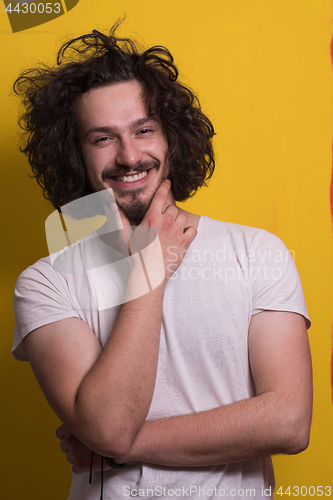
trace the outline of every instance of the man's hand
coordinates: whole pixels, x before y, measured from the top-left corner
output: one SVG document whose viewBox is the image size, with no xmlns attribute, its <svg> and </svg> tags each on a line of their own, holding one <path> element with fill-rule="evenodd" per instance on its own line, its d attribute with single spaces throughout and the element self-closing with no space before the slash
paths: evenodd
<svg viewBox="0 0 333 500">
<path fill-rule="evenodd" d="M 166 180 L 159 187 L 143 220 L 140 225 L 155 228 L 158 234 L 163 254 L 165 269 L 165 275 L 167 280 L 176 271 L 184 257 L 187 250 L 197 233 L 197 229 L 192 226 L 187 226 L 187 217 L 184 213 L 180 213 L 176 205 L 169 205 L 165 207 L 171 185 L 170 181 Z"/>
<path fill-rule="evenodd" d="M 187 226 L 188 217 L 183 213 L 180 213 L 175 204 L 167 205 L 171 184 L 169 180 L 165 180 L 161 184 L 155 194 L 148 210 L 140 225 L 131 233 L 129 221 L 123 211 L 118 207 L 120 218 L 126 234 L 128 247 L 130 254 L 140 251 L 145 246 L 143 241 L 145 233 L 144 228 L 156 229 L 162 251 L 165 270 L 165 280 L 169 279 L 172 274 L 176 271 L 184 257 L 188 248 L 198 232 L 194 226 Z M 153 249 L 147 259 L 152 260 L 156 259 Z"/>
<path fill-rule="evenodd" d="M 56 435 L 59 440 L 60 438 L 60 449 L 66 454 L 66 458 L 68 462 L 72 465 L 72 471 L 77 474 L 81 474 L 90 470 L 90 465 L 91 455 L 92 451 L 88 448 L 71 433 L 64 423 L 56 431 Z"/>
<path fill-rule="evenodd" d="M 86 446 L 67 428 L 65 424 L 63 424 L 57 428 L 56 433 L 57 438 L 60 439 L 60 448 L 62 452 L 66 453 L 66 459 L 72 466 L 73 473 L 78 474 L 86 473 L 91 471 L 93 472 L 97 472 L 101 470 L 101 455 L 94 453 L 93 456 L 92 468 L 91 463 L 92 451 Z M 109 470 L 110 467 L 104 459 L 103 464 L 103 470 Z M 114 461 L 118 463 L 124 463 L 124 459 L 121 458 Z"/>
<path fill-rule="evenodd" d="M 87 447 L 67 428 L 65 424 L 62 424 L 56 431 L 57 438 L 60 439 L 60 448 L 66 455 L 66 459 L 72 466 L 73 473 L 80 474 L 90 472 L 92 451 Z M 101 471 L 101 456 L 95 453 L 93 457 L 92 472 Z M 104 460 L 103 469 L 106 470 L 110 468 Z"/>
</svg>

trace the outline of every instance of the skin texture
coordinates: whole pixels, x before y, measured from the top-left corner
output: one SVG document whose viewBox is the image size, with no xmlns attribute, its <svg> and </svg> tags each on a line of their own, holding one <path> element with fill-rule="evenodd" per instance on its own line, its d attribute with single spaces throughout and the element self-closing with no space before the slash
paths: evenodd
<svg viewBox="0 0 333 500">
<path fill-rule="evenodd" d="M 135 235 L 128 226 L 133 224 L 154 228 L 158 234 L 164 258 L 165 279 L 161 285 L 149 293 L 122 306 L 111 336 L 103 350 L 89 326 L 75 317 L 44 326 L 30 333 L 24 341 L 32 367 L 48 401 L 64 423 L 56 432 L 75 474 L 89 470 L 91 451 L 123 461 L 141 461 L 170 466 L 200 466 L 242 461 L 278 453 L 298 453 L 308 445 L 312 405 L 311 363 L 304 317 L 294 313 L 265 311 L 252 317 L 249 329 L 249 358 L 256 390 L 256 397 L 219 408 L 195 414 L 146 422 L 155 382 L 165 283 L 180 264 L 196 234 L 198 216 L 185 212 L 176 206 L 167 180 L 168 168 L 166 160 L 167 142 L 159 122 L 148 117 L 141 98 L 141 86 L 134 81 L 95 89 L 82 96 L 77 105 L 83 154 L 90 182 L 97 191 L 112 187 L 119 209 L 121 225 L 127 228 L 127 239 L 123 243 L 130 247 Z M 120 176 L 141 172 L 147 168 L 151 171 L 143 179 L 127 183 Z M 167 249 L 172 246 L 178 257 L 169 267 Z M 134 283 L 137 270 L 134 265 L 131 278 Z M 93 469 L 98 470 L 100 462 L 97 456 Z"/>
</svg>

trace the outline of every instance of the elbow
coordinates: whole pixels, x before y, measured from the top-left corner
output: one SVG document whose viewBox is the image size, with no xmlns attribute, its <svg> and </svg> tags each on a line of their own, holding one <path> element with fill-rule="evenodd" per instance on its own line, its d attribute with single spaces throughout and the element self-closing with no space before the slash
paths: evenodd
<svg viewBox="0 0 333 500">
<path fill-rule="evenodd" d="M 89 444 L 87 443 L 88 447 L 96 453 L 100 455 L 113 458 L 117 458 L 125 456 L 129 453 L 131 447 L 126 441 L 122 440 L 117 441 L 117 440 L 104 438 L 104 440 L 100 440 L 95 437 L 89 440 Z"/>
<path fill-rule="evenodd" d="M 113 458 L 117 458 L 126 456 L 130 451 L 135 437 L 126 429 L 117 429 L 113 428 L 113 429 L 95 431 L 93 436 L 91 436 L 92 440 L 90 447 L 97 453 L 101 455 Z"/>
<path fill-rule="evenodd" d="M 287 428 L 284 440 L 284 453 L 287 454 L 292 455 L 300 453 L 306 450 L 309 445 L 310 435 L 311 416 L 301 417 L 303 418 L 294 419 L 293 422 L 288 425 L 288 430 Z"/>
<path fill-rule="evenodd" d="M 115 459 L 128 455 L 130 451 L 131 447 L 125 442 L 117 442 L 113 441 L 111 442 L 106 441 L 102 442 L 98 442 L 94 443 L 92 447 L 97 454 Z"/>
<path fill-rule="evenodd" d="M 123 418 L 115 416 L 111 417 L 109 412 L 90 412 L 80 408 L 80 410 L 69 424 L 68 427 L 74 429 L 74 434 L 89 448 L 99 455 L 115 458 L 122 457 L 128 454 L 137 435 L 140 429 L 142 424 L 135 421 L 131 422 Z"/>
<path fill-rule="evenodd" d="M 285 453 L 291 455 L 297 454 L 302 452 L 306 450 L 309 445 L 309 432 L 304 432 L 299 431 L 296 435 L 296 433 L 292 436 L 288 443 L 286 443 L 286 448 Z"/>
</svg>

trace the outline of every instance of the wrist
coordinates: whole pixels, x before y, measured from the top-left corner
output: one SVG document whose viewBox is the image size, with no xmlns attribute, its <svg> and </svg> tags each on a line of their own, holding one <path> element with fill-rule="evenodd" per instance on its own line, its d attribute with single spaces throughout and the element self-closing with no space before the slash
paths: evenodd
<svg viewBox="0 0 333 500">
<path fill-rule="evenodd" d="M 163 302 L 163 299 L 167 278 L 161 279 L 159 283 L 152 286 L 148 276 L 145 270 L 140 264 L 133 267 L 127 283 L 126 290 L 124 298 L 124 303 L 133 302 L 139 303 L 142 301 L 146 302 L 154 301 L 159 302 Z"/>
<path fill-rule="evenodd" d="M 144 262 L 138 252 L 131 257 L 131 267 L 130 272 L 127 283 L 125 295 L 125 303 L 130 301 L 141 297 L 153 291 L 157 288 L 162 284 L 164 280 L 164 276 L 160 275 L 159 279 L 151 273 L 149 274 L 146 267 Z"/>
</svg>

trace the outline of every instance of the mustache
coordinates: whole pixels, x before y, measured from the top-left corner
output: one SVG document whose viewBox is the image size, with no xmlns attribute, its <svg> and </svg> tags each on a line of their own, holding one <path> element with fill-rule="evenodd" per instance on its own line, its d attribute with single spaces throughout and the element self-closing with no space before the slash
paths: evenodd
<svg viewBox="0 0 333 500">
<path fill-rule="evenodd" d="M 129 169 L 129 167 L 125 165 L 118 165 L 114 168 L 106 168 L 102 173 L 102 180 L 105 180 L 110 177 L 118 176 L 122 176 L 128 174 L 132 172 L 140 173 L 152 168 L 156 168 L 158 170 L 160 167 L 160 161 L 156 159 L 152 160 L 143 160 L 138 162 L 133 168 Z"/>
</svg>

